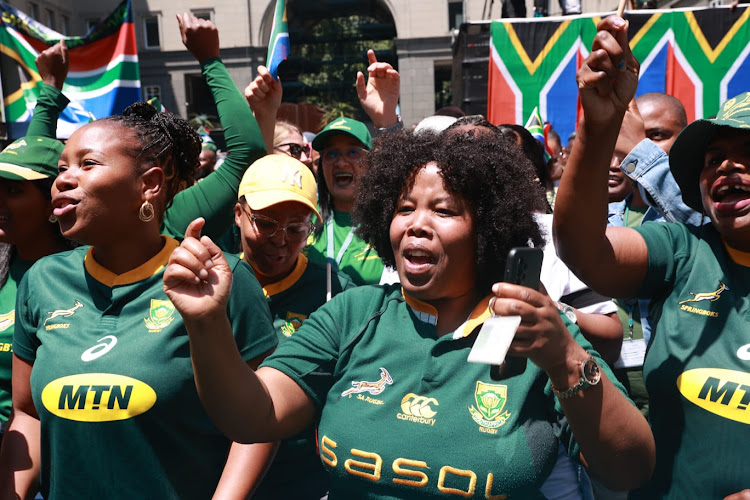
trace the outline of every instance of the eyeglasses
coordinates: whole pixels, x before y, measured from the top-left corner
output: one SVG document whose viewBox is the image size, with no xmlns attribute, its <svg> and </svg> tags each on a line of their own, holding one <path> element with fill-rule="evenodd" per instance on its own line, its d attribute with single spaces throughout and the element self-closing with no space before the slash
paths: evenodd
<svg viewBox="0 0 750 500">
<path fill-rule="evenodd" d="M 312 149 L 310 143 L 303 145 L 295 143 L 285 143 L 274 147 L 274 149 L 277 149 L 286 154 L 299 160 L 302 158 L 303 153 L 310 157 L 312 156 Z M 286 150 L 281 148 L 288 148 Z"/>
<path fill-rule="evenodd" d="M 300 241 L 306 239 L 312 232 L 314 228 L 310 221 L 290 224 L 282 227 L 279 222 L 271 218 L 250 212 L 242 208 L 248 218 L 253 224 L 259 235 L 265 238 L 272 238 L 279 230 L 286 231 L 286 238 L 290 241 Z"/>
<path fill-rule="evenodd" d="M 322 161 L 329 164 L 333 163 L 340 158 L 348 162 L 356 162 L 364 157 L 368 150 L 360 147 L 351 147 L 342 151 L 333 149 L 324 149 L 321 154 Z"/>
</svg>

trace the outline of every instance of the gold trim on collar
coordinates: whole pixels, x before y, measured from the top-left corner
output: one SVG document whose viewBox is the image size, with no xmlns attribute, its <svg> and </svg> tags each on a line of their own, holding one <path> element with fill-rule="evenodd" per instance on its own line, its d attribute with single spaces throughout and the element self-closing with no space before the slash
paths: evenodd
<svg viewBox="0 0 750 500">
<path fill-rule="evenodd" d="M 724 245 L 732 260 L 736 263 L 745 267 L 750 267 L 750 253 L 746 252 L 730 247 L 722 237 L 722 242 Z"/>
<path fill-rule="evenodd" d="M 161 236 L 165 243 L 161 251 L 145 263 L 140 266 L 125 273 L 118 275 L 105 268 L 95 260 L 93 247 L 89 248 L 84 258 L 84 265 L 86 270 L 94 279 L 111 288 L 115 286 L 131 284 L 148 278 L 157 274 L 162 271 L 167 264 L 171 253 L 179 246 L 179 242 L 172 238 L 163 235 Z"/>
<path fill-rule="evenodd" d="M 297 260 L 296 266 L 290 274 L 281 280 L 263 287 L 264 296 L 269 297 L 278 294 L 292 287 L 300 278 L 305 271 L 308 263 L 308 258 L 300 253 Z"/>
<path fill-rule="evenodd" d="M 489 294 L 480 301 L 464 323 L 457 328 L 453 335 L 453 339 L 457 339 L 466 337 L 472 333 L 474 329 L 484 323 L 484 321 L 491 317 L 492 315 L 489 309 L 489 302 L 493 295 Z"/>
</svg>

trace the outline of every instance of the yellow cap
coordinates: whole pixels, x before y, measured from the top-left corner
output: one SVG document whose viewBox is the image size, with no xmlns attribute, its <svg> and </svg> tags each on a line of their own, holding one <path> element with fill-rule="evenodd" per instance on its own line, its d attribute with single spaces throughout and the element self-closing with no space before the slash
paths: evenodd
<svg viewBox="0 0 750 500">
<path fill-rule="evenodd" d="M 239 186 L 238 198 L 244 197 L 249 207 L 254 210 L 260 210 L 279 203 L 290 201 L 299 202 L 309 207 L 320 221 L 321 217 L 316 208 L 317 202 L 317 186 L 313 173 L 301 162 L 287 155 L 271 154 L 263 157 L 253 163 L 245 172 Z"/>
</svg>

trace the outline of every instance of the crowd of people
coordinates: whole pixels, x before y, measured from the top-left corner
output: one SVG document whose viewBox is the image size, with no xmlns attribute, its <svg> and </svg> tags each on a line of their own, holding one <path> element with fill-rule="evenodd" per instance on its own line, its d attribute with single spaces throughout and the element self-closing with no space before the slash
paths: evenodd
<svg viewBox="0 0 750 500">
<path fill-rule="evenodd" d="M 543 147 L 522 125 L 493 125 L 480 116 L 438 116 L 405 130 L 397 113 L 400 74 L 369 51 L 367 72 L 357 73 L 355 84 L 362 108 L 374 127 L 349 117 L 335 118 L 309 141 L 295 124 L 276 120 L 282 87 L 264 67 L 241 94 L 220 59 L 218 31 L 212 23 L 184 13 L 177 21 L 186 48 L 197 60 L 216 103 L 229 154 L 215 171 L 216 146 L 198 135 L 185 120 L 142 102 L 76 130 L 64 145 L 55 138 L 57 117 L 68 103 L 62 91 L 68 69 L 64 42 L 42 52 L 36 63 L 44 83 L 27 135 L 0 152 L 0 498 L 251 498 L 272 499 L 433 498 L 443 497 L 605 500 L 623 498 L 750 498 L 750 457 L 747 453 L 750 344 L 744 333 L 750 311 L 750 92 L 728 99 L 715 118 L 689 122 L 679 101 L 662 93 L 636 97 L 639 67 L 628 46 L 627 23 L 615 15 L 600 21 L 594 44 L 577 75 L 583 113 L 573 143 L 551 135 L 555 155 L 546 163 Z M 516 248 L 544 247 L 539 290 L 504 281 L 508 252 Z M 482 346 L 477 337 L 492 330 L 512 337 L 504 368 L 466 360 Z"/>
</svg>

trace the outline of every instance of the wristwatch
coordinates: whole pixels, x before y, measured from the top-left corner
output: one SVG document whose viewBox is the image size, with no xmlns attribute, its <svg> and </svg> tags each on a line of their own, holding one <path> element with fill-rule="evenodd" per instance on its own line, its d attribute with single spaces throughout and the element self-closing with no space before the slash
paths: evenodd
<svg viewBox="0 0 750 500">
<path fill-rule="evenodd" d="M 564 303 L 560 302 L 556 302 L 557 307 L 567 318 L 570 321 L 574 324 L 577 324 L 577 316 L 575 310 L 570 306 Z"/>
<path fill-rule="evenodd" d="M 566 390 L 561 391 L 552 386 L 552 389 L 559 399 L 567 399 L 572 397 L 580 391 L 596 385 L 601 381 L 601 370 L 592 355 L 587 358 L 580 362 L 580 379 L 578 383 Z"/>
<path fill-rule="evenodd" d="M 377 128 L 378 133 L 386 133 L 395 132 L 403 129 L 404 125 L 400 115 L 397 115 L 397 122 L 392 125 L 387 127 Z"/>
</svg>

